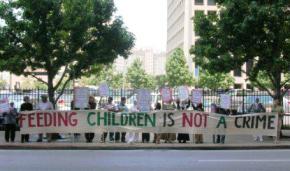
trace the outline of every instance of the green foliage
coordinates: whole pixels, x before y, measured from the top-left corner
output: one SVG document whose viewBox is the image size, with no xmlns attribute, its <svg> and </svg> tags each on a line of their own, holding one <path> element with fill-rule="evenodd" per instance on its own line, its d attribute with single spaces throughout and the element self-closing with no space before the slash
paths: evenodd
<svg viewBox="0 0 290 171">
<path fill-rule="evenodd" d="M 121 73 L 117 73 L 115 70 L 115 66 L 111 64 L 109 65 L 103 66 L 99 73 L 97 74 L 92 75 L 88 77 L 85 77 L 81 78 L 81 82 L 86 85 L 93 85 L 97 86 L 98 85 L 102 82 L 107 82 L 110 87 L 114 89 L 117 89 L 122 88 L 123 82 L 124 81 L 126 81 L 123 78 L 123 74 Z"/>
<path fill-rule="evenodd" d="M 159 75 L 155 77 L 155 82 L 157 90 L 158 89 L 167 85 L 168 85 L 168 83 L 166 75 Z"/>
<path fill-rule="evenodd" d="M 210 73 L 206 70 L 201 70 L 200 73 L 198 82 L 198 86 L 202 88 L 215 89 L 227 89 L 234 84 L 234 78 L 228 73 L 216 73 L 212 74 Z"/>
<path fill-rule="evenodd" d="M 55 102 L 54 98 L 54 91 L 64 82 L 61 89 L 65 87 L 71 80 L 79 78 L 85 74 L 89 74 L 101 64 L 108 64 L 113 62 L 119 55 L 126 57 L 129 55 L 130 51 L 134 44 L 134 38 L 132 34 L 126 30 L 120 17 L 113 17 L 115 8 L 113 0 L 39 0 L 35 1 L 19 0 L 7 1 L 1 2 L 0 13 L 0 19 L 5 20 L 5 25 L 0 27 L 0 71 L 7 70 L 19 75 L 24 73 L 27 75 L 33 75 L 32 71 L 40 69 L 47 71 L 48 81 L 37 79 L 48 86 L 48 92 L 50 101 Z M 53 81 L 57 75 L 64 67 L 64 73 L 57 83 Z"/>
<path fill-rule="evenodd" d="M 43 90 L 47 89 L 47 86 L 41 82 L 38 81 L 31 78 L 25 78 L 23 82 L 21 82 L 20 87 L 22 89 L 30 90 L 35 89 L 39 89 Z"/>
<path fill-rule="evenodd" d="M 253 61 L 253 66 L 251 70 L 245 71 L 248 75 L 250 81 L 255 82 L 269 93 L 273 97 L 281 102 L 282 96 L 285 91 L 281 93 L 280 91 L 287 81 L 282 79 L 282 74 L 289 72 L 290 64 L 290 20 L 289 1 L 282 0 L 270 1 L 255 1 L 219 0 L 217 4 L 221 7 L 218 17 L 208 17 L 204 15 L 197 16 L 194 20 L 195 30 L 200 36 L 191 50 L 191 53 L 195 55 L 194 61 L 200 66 L 212 73 L 219 72 L 227 73 L 234 69 L 239 68 L 246 62 Z M 260 72 L 269 78 L 271 86 L 265 87 L 259 81 L 258 77 Z"/>
<path fill-rule="evenodd" d="M 169 58 L 166 63 L 166 77 L 168 81 L 169 86 L 174 87 L 184 85 L 190 86 L 194 85 L 194 81 L 195 82 L 192 74 L 189 70 L 188 65 L 187 65 L 183 50 L 179 48 L 177 48 Z"/>
<path fill-rule="evenodd" d="M 127 78 L 128 83 L 130 84 L 131 88 L 137 89 L 142 88 L 147 88 L 152 90 L 155 88 L 154 77 L 146 73 L 144 69 L 142 68 L 142 64 L 141 60 L 137 58 L 128 69 L 126 78 Z"/>
</svg>

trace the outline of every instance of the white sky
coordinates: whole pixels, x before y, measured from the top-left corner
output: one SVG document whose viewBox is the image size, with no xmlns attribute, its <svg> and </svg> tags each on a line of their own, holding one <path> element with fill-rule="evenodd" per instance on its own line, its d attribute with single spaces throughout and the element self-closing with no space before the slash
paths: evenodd
<svg viewBox="0 0 290 171">
<path fill-rule="evenodd" d="M 135 35 L 136 42 L 135 40 L 135 48 L 151 48 L 156 51 L 164 51 L 165 53 L 166 47 L 166 34 L 167 24 L 166 13 L 167 5 L 166 0 L 114 0 L 117 10 L 116 15 L 122 16 L 123 20 L 129 31 Z"/>
</svg>

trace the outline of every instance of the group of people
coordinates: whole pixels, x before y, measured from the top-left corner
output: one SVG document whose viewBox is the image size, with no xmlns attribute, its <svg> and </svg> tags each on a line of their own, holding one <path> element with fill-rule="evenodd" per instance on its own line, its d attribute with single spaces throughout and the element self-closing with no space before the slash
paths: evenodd
<svg viewBox="0 0 290 171">
<path fill-rule="evenodd" d="M 5 141 L 8 142 L 14 142 L 15 140 L 15 133 L 17 129 L 19 113 L 18 113 L 16 108 L 15 107 L 13 102 L 12 102 L 8 105 L 10 105 L 9 110 L 3 113 L 4 121 Z M 54 108 L 53 107 L 52 103 L 48 101 L 48 99 L 46 95 L 42 95 L 41 97 L 41 101 L 37 104 L 35 110 L 51 110 Z M 24 96 L 24 103 L 22 103 L 20 107 L 20 111 L 30 111 L 34 110 L 33 105 L 30 101 L 30 100 L 29 96 Z M 22 143 L 29 142 L 30 136 L 29 138 L 29 134 L 22 134 L 21 137 L 21 141 Z M 43 136 L 43 134 L 40 134 L 39 133 L 37 142 L 42 142 Z M 51 136 L 54 134 L 47 134 L 48 141 L 51 141 L 53 137 Z"/>
<path fill-rule="evenodd" d="M 13 103 L 10 103 L 10 107 L 9 111 L 3 113 L 5 124 L 5 142 L 14 142 L 15 138 L 15 132 L 17 129 L 17 120 L 19 115 Z M 181 102 L 178 98 L 177 100 L 166 103 L 162 103 L 156 102 L 154 110 L 189 110 L 204 111 L 202 103 L 197 104 L 191 103 L 190 100 Z M 137 105 L 137 102 L 135 100 L 133 106 L 129 109 L 126 104 L 126 98 L 122 96 L 120 103 L 116 104 L 115 105 L 112 97 L 108 97 L 107 102 L 103 103 L 99 103 L 98 108 L 101 109 L 113 112 L 138 112 L 140 111 Z M 133 132 L 128 132 L 126 137 L 126 132 L 104 132 L 101 136 L 101 142 L 106 142 L 109 133 L 109 141 L 114 142 L 118 142 L 120 141 L 124 143 L 126 142 L 131 143 L 138 142 L 139 138 L 139 133 L 137 133 Z M 175 133 L 164 133 L 158 134 L 154 133 L 153 143 L 159 144 L 161 139 L 166 143 L 171 143 L 177 140 L 180 143 L 185 143 L 190 140 L 189 134 L 185 133 L 177 133 L 177 137 Z M 41 100 L 36 106 L 35 110 L 52 110 L 53 106 L 51 102 L 49 102 L 46 95 L 42 95 Z M 211 104 L 211 112 L 214 113 L 228 115 L 235 115 L 237 111 L 233 110 L 227 110 L 220 107 L 215 104 Z M 255 103 L 251 105 L 248 109 L 248 113 L 258 113 L 266 111 L 265 107 L 259 102 L 259 98 L 257 98 Z M 24 104 L 21 104 L 20 111 L 30 111 L 34 110 L 33 106 L 28 96 L 24 96 Z M 90 95 L 88 103 L 88 108 L 83 109 L 88 110 L 97 109 L 97 104 L 94 97 Z M 225 143 L 226 135 L 213 135 L 213 143 Z M 203 135 L 201 134 L 194 134 L 193 137 L 195 144 L 200 144 L 204 142 Z M 95 135 L 92 131 L 85 134 L 86 142 L 90 143 L 93 142 Z M 150 142 L 150 133 L 142 133 L 142 142 Z M 29 142 L 29 134 L 21 134 L 21 143 Z M 55 139 L 58 134 L 48 133 L 50 134 L 46 134 L 47 140 L 49 142 Z M 254 141 L 263 141 L 262 135 L 254 135 Z M 43 138 L 43 134 L 39 134 L 38 137 L 37 142 L 42 142 Z M 74 103 L 72 100 L 71 105 L 71 109 L 74 110 L 81 110 L 74 107 Z M 79 136 L 79 134 L 75 134 L 75 136 Z"/>
</svg>

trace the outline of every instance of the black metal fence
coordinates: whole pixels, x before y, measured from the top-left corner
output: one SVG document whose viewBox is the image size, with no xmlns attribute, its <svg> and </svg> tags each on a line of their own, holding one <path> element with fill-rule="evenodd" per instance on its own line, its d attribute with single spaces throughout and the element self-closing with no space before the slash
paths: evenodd
<svg viewBox="0 0 290 171">
<path fill-rule="evenodd" d="M 231 99 L 231 109 L 236 111 L 238 114 L 242 114 L 247 113 L 247 110 L 252 103 L 254 103 L 256 98 L 259 98 L 260 102 L 264 105 L 268 113 L 272 110 L 273 103 L 273 99 L 266 91 L 244 90 L 203 90 L 203 104 L 205 111 L 210 111 L 210 105 L 213 103 L 219 105 L 220 101 L 220 94 L 226 94 L 230 95 Z M 8 98 L 10 102 L 14 102 L 16 108 L 19 110 L 20 106 L 23 102 L 23 96 L 29 96 L 34 106 L 39 103 L 42 94 L 47 94 L 46 90 L 37 89 L 23 90 L 10 90 L 0 90 L 0 99 Z M 119 89 L 117 90 L 110 90 L 110 96 L 112 96 L 116 104 L 120 102 L 121 97 L 127 97 L 127 103 L 129 108 L 133 105 L 133 101 L 136 100 L 136 92 L 131 89 Z M 60 110 L 71 110 L 71 102 L 73 99 L 73 89 L 65 89 L 62 95 L 59 99 L 56 104 L 56 108 Z M 290 91 L 285 94 L 283 101 L 283 109 L 286 114 L 290 114 Z M 105 103 L 107 99 L 98 95 L 98 91 L 96 89 L 90 88 L 90 95 L 94 96 L 98 105 Z M 152 95 L 152 107 L 157 101 L 161 102 L 161 96 L 159 91 L 155 91 L 151 93 Z M 283 127 L 290 128 L 290 115 L 285 115 L 283 123 Z M 176 89 L 173 92 L 173 98 L 176 99 L 178 95 Z M 57 91 L 55 96 L 58 96 L 59 92 Z"/>
</svg>

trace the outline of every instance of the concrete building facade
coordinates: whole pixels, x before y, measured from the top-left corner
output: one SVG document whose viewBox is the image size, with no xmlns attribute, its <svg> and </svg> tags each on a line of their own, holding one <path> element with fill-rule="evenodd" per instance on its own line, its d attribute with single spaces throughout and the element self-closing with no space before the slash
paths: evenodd
<svg viewBox="0 0 290 171">
<path fill-rule="evenodd" d="M 194 32 L 193 18 L 199 13 L 203 13 L 207 15 L 211 15 L 217 13 L 218 9 L 215 0 L 167 0 L 167 40 L 166 57 L 168 58 L 177 47 L 183 49 L 190 71 L 194 74 L 195 77 L 198 77 L 199 73 L 198 67 L 192 60 L 193 56 L 189 52 L 191 46 L 195 44 L 195 41 L 200 37 Z M 235 79 L 235 84 L 233 88 L 237 88 L 243 89 L 248 88 L 246 78 L 246 74 L 232 71 L 231 73 Z M 245 69 L 246 65 L 241 68 Z"/>
</svg>

